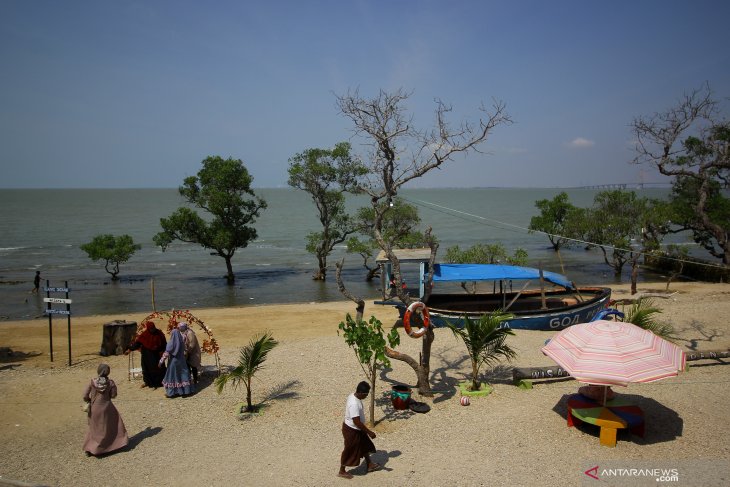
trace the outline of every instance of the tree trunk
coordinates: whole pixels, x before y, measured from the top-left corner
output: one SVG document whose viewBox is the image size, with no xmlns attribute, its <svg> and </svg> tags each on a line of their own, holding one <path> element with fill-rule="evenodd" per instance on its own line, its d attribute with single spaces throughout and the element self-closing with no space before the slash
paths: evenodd
<svg viewBox="0 0 730 487">
<path fill-rule="evenodd" d="M 388 357 L 393 359 L 402 361 L 406 363 L 415 371 L 417 378 L 417 388 L 420 394 L 427 397 L 433 396 L 430 386 L 430 359 L 431 349 L 435 336 L 433 332 L 433 328 L 429 327 L 422 339 L 422 351 L 420 355 L 420 362 L 407 355 L 397 352 L 387 347 L 385 348 L 385 352 Z M 438 243 L 431 238 L 431 228 L 429 227 L 425 233 L 425 239 L 431 249 L 431 254 L 429 260 L 429 273 L 426 280 L 426 284 L 425 293 L 423 298 L 424 302 L 430 297 L 436 254 L 438 247 Z M 397 272 L 399 272 L 399 266 L 397 266 Z M 409 304 L 405 300 L 404 303 Z"/>
<path fill-rule="evenodd" d="M 637 259 L 633 259 L 631 263 L 631 290 L 630 292 L 632 296 L 637 293 L 638 266 Z"/>
<path fill-rule="evenodd" d="M 379 268 L 368 268 L 367 266 L 365 267 L 369 270 L 366 276 L 366 280 L 367 282 L 371 282 L 374 278 L 379 276 Z"/>
<path fill-rule="evenodd" d="M 252 400 L 252 395 L 251 390 L 250 383 L 246 383 L 247 395 L 246 397 L 247 401 L 247 410 L 248 412 L 252 412 L 254 408 L 253 409 Z"/>
<path fill-rule="evenodd" d="M 118 280 L 117 274 L 119 273 L 119 269 L 118 264 L 112 268 L 112 270 L 111 271 L 109 267 L 110 261 L 106 259 L 105 268 L 106 272 L 110 274 L 111 276 L 111 280 L 114 281 Z"/>
<path fill-rule="evenodd" d="M 429 382 L 431 349 L 435 336 L 431 326 L 423 337 L 422 350 L 419 362 L 407 355 L 393 350 L 386 346 L 385 353 L 389 358 L 406 362 L 415 371 L 417 378 L 417 388 L 420 394 L 427 397 L 433 397 Z M 362 320 L 365 307 L 364 300 L 353 295 L 345 286 L 341 275 L 344 257 L 336 265 L 336 280 L 339 290 L 344 296 L 357 304 L 356 315 L 356 320 Z M 429 272 L 424 300 L 428 300 L 431 292 L 430 285 L 432 281 L 438 243 L 431 238 L 431 227 L 425 231 L 425 236 L 431 250 L 429 261 Z M 387 253 L 391 260 L 395 274 L 397 291 L 400 299 L 406 304 L 410 303 L 410 298 L 400 286 L 401 282 L 400 275 L 400 267 L 398 259 L 393 254 L 391 249 Z"/>
<path fill-rule="evenodd" d="M 133 321 L 117 320 L 103 324 L 102 337 L 102 342 L 99 354 L 102 356 L 117 355 L 122 355 L 133 341 L 136 335 L 137 327 L 137 322 Z"/>
<path fill-rule="evenodd" d="M 326 260 L 326 255 L 322 256 L 323 255 L 317 255 L 318 265 L 318 269 L 317 273 L 313 275 L 313 279 L 315 280 L 326 281 L 326 269 L 327 265 Z"/>
<path fill-rule="evenodd" d="M 393 350 L 388 347 L 385 348 L 385 353 L 389 358 L 405 362 L 413 369 L 417 377 L 417 388 L 420 395 L 427 397 L 432 397 L 433 393 L 430 387 L 429 379 L 430 373 L 430 354 L 431 348 L 434 338 L 433 330 L 430 326 L 423 337 L 422 350 L 420 357 L 420 362 L 408 355 Z"/>
<path fill-rule="evenodd" d="M 234 285 L 235 281 L 235 277 L 232 266 L 232 260 L 231 256 L 224 256 L 224 258 L 226 263 L 227 271 L 227 275 L 226 277 L 228 286 L 229 285 Z"/>
<path fill-rule="evenodd" d="M 336 281 L 338 285 L 338 289 L 343 296 L 357 304 L 356 311 L 356 315 L 355 319 L 358 321 L 362 321 L 364 315 L 365 303 L 363 299 L 355 296 L 345 287 L 341 274 L 344 261 L 344 256 L 336 265 Z"/>
<path fill-rule="evenodd" d="M 369 419 L 368 426 L 373 427 L 375 423 L 374 419 L 375 407 L 375 385 L 377 377 L 377 369 L 374 359 L 370 369 L 371 383 L 370 403 L 369 408 Z"/>
<path fill-rule="evenodd" d="M 472 391 L 479 391 L 480 389 L 480 383 L 478 379 L 478 369 L 477 364 L 476 362 L 472 360 L 472 371 L 473 375 L 472 384 Z"/>
<path fill-rule="evenodd" d="M 669 274 L 667 281 L 666 287 L 666 291 L 669 291 L 670 284 L 673 280 L 675 278 L 681 274 L 683 270 L 684 264 L 685 263 L 681 260 L 680 259 L 678 269 L 675 271 L 671 271 Z"/>
</svg>

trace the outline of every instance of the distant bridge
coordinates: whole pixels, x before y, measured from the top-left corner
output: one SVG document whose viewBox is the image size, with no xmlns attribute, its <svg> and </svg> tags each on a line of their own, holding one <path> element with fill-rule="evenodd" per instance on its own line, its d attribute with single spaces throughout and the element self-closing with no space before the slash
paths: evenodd
<svg viewBox="0 0 730 487">
<path fill-rule="evenodd" d="M 671 182 L 634 182 L 632 183 L 610 183 L 591 185 L 579 186 L 572 189 L 618 189 L 622 190 L 629 189 L 664 188 L 671 188 Z"/>
</svg>

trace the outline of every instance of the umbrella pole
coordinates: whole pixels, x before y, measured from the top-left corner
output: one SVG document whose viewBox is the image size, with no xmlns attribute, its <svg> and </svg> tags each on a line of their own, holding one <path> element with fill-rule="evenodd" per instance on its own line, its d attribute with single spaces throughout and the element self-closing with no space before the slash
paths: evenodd
<svg viewBox="0 0 730 487">
<path fill-rule="evenodd" d="M 608 386 L 605 386 L 604 384 L 603 389 L 604 387 L 603 405 L 605 408 L 606 404 L 607 394 Z"/>
</svg>

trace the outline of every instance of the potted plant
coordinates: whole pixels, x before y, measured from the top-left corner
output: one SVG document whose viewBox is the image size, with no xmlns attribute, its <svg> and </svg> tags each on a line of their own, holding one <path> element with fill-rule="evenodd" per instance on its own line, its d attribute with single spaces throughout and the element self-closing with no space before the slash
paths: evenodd
<svg viewBox="0 0 730 487">
<path fill-rule="evenodd" d="M 472 375 L 471 384 L 466 383 L 460 386 L 463 395 L 488 395 L 492 389 L 488 385 L 479 383 L 479 374 L 481 367 L 485 365 L 491 366 L 503 358 L 510 360 L 516 356 L 516 352 L 505 343 L 508 336 L 514 334 L 513 330 L 500 326 L 503 322 L 513 318 L 511 314 L 498 311 L 482 315 L 479 320 L 471 320 L 468 316 L 464 316 L 464 327 L 460 328 L 447 321 L 447 325 L 454 334 L 464 342 L 472 365 Z"/>
</svg>

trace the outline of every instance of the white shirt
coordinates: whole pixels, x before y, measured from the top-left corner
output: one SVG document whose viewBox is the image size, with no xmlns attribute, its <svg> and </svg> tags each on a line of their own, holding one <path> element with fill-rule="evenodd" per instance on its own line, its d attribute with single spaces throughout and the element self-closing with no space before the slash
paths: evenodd
<svg viewBox="0 0 730 487">
<path fill-rule="evenodd" d="M 351 418 L 359 417 L 361 422 L 364 424 L 365 420 L 364 410 L 363 406 L 362 401 L 355 396 L 355 393 L 353 393 L 348 396 L 346 405 L 345 410 L 345 417 L 344 421 L 347 426 L 353 429 L 359 430 Z"/>
</svg>

